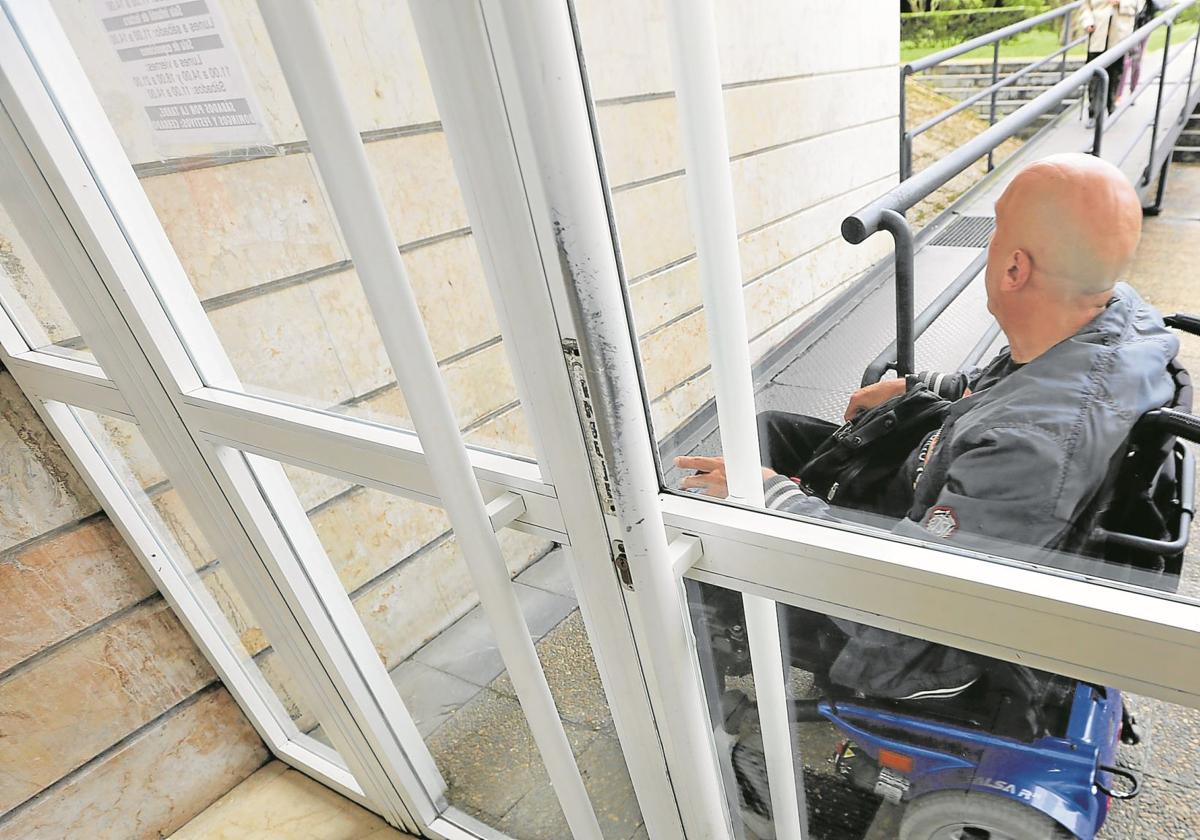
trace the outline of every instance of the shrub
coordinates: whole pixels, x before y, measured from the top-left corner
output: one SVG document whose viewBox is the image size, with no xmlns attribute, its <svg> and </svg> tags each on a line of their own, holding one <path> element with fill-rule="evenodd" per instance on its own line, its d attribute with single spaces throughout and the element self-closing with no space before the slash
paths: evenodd
<svg viewBox="0 0 1200 840">
<path fill-rule="evenodd" d="M 942 10 L 931 12 L 901 14 L 901 41 L 910 46 L 929 46 L 961 43 L 1041 13 L 1046 10 L 1039 6 L 1016 6 L 1008 7 L 974 9 Z M 1062 25 L 1057 21 L 1053 21 L 1054 26 Z"/>
</svg>

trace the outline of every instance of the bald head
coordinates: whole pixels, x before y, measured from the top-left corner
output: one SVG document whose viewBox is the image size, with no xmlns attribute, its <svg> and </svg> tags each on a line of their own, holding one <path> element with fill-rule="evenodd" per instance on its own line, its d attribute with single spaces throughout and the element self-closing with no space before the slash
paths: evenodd
<svg viewBox="0 0 1200 840">
<path fill-rule="evenodd" d="M 1009 339 L 1014 359 L 1026 362 L 1078 330 L 1106 307 L 1112 288 L 1132 260 L 1140 238 L 1142 215 L 1140 202 L 1130 182 L 1115 166 L 1087 154 L 1062 154 L 1031 163 L 1016 175 L 996 204 L 996 228 L 989 246 L 986 273 L 988 306 Z"/>
<path fill-rule="evenodd" d="M 1129 264 L 1140 240 L 1142 217 L 1140 202 L 1129 180 L 1113 164 L 1086 154 L 1062 154 L 1043 159 L 1025 167 L 1012 181 L 996 205 L 997 224 L 1007 250 L 1023 250 L 1029 257 L 1035 277 L 1066 295 L 1103 293 L 1111 289 Z"/>
</svg>

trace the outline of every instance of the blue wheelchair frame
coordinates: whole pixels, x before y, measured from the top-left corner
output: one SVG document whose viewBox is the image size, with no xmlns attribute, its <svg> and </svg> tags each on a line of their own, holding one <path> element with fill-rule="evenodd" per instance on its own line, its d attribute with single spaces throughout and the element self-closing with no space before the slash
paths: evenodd
<svg viewBox="0 0 1200 840">
<path fill-rule="evenodd" d="M 900 801 L 907 802 L 932 792 L 952 790 L 983 793 L 1008 798 L 1044 813 L 1081 840 L 1092 840 L 1108 815 L 1115 772 L 1134 782 L 1134 790 L 1117 795 L 1124 799 L 1136 792 L 1136 781 L 1128 771 L 1114 767 L 1122 723 L 1122 702 L 1119 690 L 1076 683 L 1064 737 L 1041 736 L 1029 744 L 977 730 L 847 702 L 820 701 L 816 710 L 849 739 L 838 751 L 839 770 L 848 759 L 847 752 L 860 748 L 874 765 L 886 774 L 888 759 L 894 764 L 897 757 L 907 760 L 904 773 L 891 773 L 905 788 Z"/>
</svg>

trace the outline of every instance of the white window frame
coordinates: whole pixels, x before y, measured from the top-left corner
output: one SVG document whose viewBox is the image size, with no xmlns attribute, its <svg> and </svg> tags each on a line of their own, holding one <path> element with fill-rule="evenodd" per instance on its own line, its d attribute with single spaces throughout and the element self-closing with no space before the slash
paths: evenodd
<svg viewBox="0 0 1200 840">
<path fill-rule="evenodd" d="M 719 779 L 679 577 L 687 577 L 1190 706 L 1200 706 L 1200 605 L 1012 563 L 942 552 L 921 544 L 660 492 L 628 315 L 620 297 L 614 236 L 581 67 L 566 3 L 549 1 L 535 9 L 493 0 L 416 0 L 414 11 L 423 46 L 438 49 L 430 70 L 523 404 L 533 419 L 540 467 L 506 455 L 471 449 L 470 463 L 486 502 L 514 493 L 524 511 L 507 524 L 570 546 L 571 573 L 650 836 L 729 837 L 729 805 L 711 798 Z M 13 120 L 0 137 L 57 241 L 38 252 L 54 261 L 53 286 L 100 362 L 99 366 L 29 346 L 8 312 L 0 314 L 0 358 L 33 402 L 275 754 L 380 813 L 399 827 L 446 837 L 488 837 L 496 833 L 447 811 L 438 799 L 438 774 L 276 461 L 289 463 L 425 502 L 443 504 L 419 440 L 410 432 L 244 394 L 49 6 L 0 1 L 0 102 Z M 163 554 L 159 540 L 67 405 L 136 421 L 215 549 L 228 558 L 232 577 L 273 640 L 348 767 L 292 739 L 257 677 L 224 642 L 219 620 Z M 580 419 L 575 390 L 587 384 L 598 419 Z M 603 448 L 614 498 L 596 481 L 595 445 Z M 591 369 L 570 369 L 563 344 L 575 342 Z M 634 589 L 622 588 L 613 557 L 629 562 Z M 566 256 L 594 258 L 597 273 L 588 277 Z M 568 72 L 539 77 L 534 57 Z M 585 282 L 599 277 L 602 296 L 589 300 Z M 35 67 L 28 55 L 53 57 Z"/>
</svg>

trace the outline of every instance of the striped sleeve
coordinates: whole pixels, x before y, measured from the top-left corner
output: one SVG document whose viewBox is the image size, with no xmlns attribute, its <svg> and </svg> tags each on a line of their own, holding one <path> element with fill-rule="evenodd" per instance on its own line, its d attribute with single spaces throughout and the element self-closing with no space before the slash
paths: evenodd
<svg viewBox="0 0 1200 840">
<path fill-rule="evenodd" d="M 832 519 L 830 506 L 823 500 L 815 496 L 806 495 L 789 477 L 775 475 L 764 481 L 765 502 L 768 509 L 821 518 Z"/>
<path fill-rule="evenodd" d="M 764 483 L 765 503 L 768 508 L 775 509 L 781 509 L 789 500 L 793 500 L 797 497 L 805 495 L 793 480 L 784 476 L 773 476 Z"/>
</svg>

